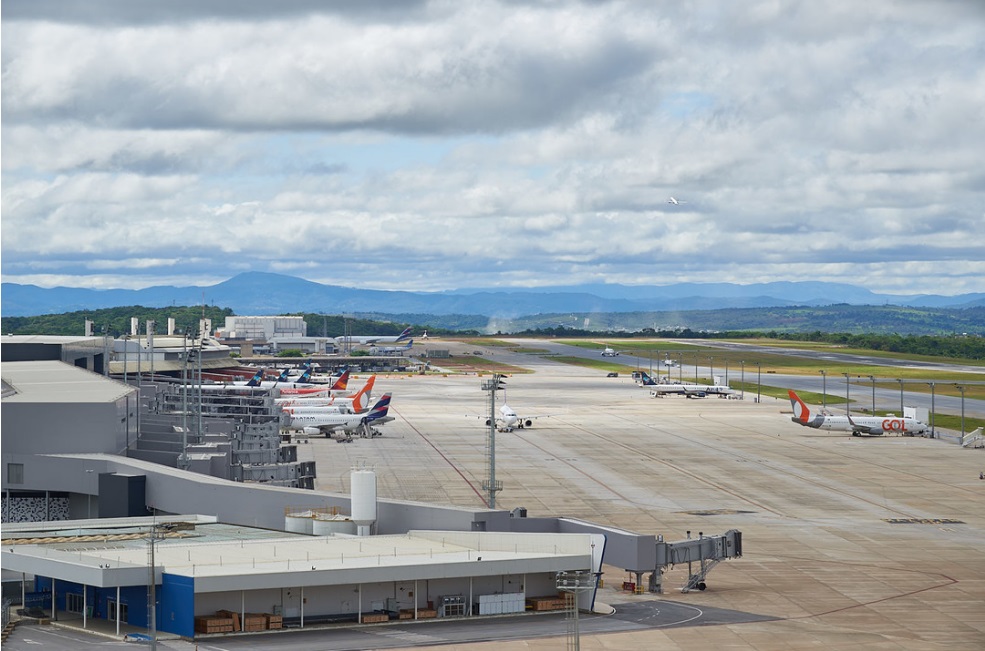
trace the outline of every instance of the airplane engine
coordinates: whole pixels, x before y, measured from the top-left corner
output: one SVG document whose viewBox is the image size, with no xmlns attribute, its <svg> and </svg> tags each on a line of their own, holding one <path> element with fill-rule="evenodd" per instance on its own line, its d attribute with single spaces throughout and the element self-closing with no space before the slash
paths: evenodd
<svg viewBox="0 0 985 651">
<path fill-rule="evenodd" d="M 302 429 L 303 433 L 310 436 L 313 435 L 317 435 L 322 432 L 316 427 L 304 427 Z"/>
<path fill-rule="evenodd" d="M 490 419 L 486 419 L 485 421 L 485 425 L 488 426 L 492 425 L 491 424 L 491 420 Z"/>
<path fill-rule="evenodd" d="M 525 427 L 531 427 L 532 425 L 532 420 L 528 420 L 530 419 L 526 420 L 523 423 Z"/>
</svg>

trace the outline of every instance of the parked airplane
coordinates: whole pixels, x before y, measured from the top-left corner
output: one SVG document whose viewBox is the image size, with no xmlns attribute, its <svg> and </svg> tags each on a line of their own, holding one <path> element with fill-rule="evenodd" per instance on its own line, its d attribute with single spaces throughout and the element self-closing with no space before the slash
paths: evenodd
<svg viewBox="0 0 985 651">
<path fill-rule="evenodd" d="M 274 399 L 274 403 L 284 411 L 289 411 L 293 413 L 300 409 L 310 410 L 325 409 L 353 413 L 365 410 L 371 397 L 371 393 L 375 382 L 376 375 L 369 378 L 362 388 L 350 395 L 293 396 Z"/>
<path fill-rule="evenodd" d="M 309 435 L 321 433 L 328 436 L 335 432 L 340 432 L 350 435 L 355 432 L 360 432 L 362 436 L 367 437 L 378 435 L 373 429 L 372 425 L 378 425 L 395 420 L 387 415 L 392 394 L 386 392 L 371 409 L 358 413 L 349 414 L 341 413 L 307 414 L 298 414 L 291 417 L 289 428 L 302 430 Z"/>
<path fill-rule="evenodd" d="M 260 370 L 252 379 L 241 385 L 256 388 L 261 388 L 265 389 L 278 388 L 282 390 L 287 389 L 294 389 L 311 387 L 315 386 L 310 383 L 311 369 L 307 369 L 293 382 L 284 382 L 279 378 L 273 381 L 266 381 L 262 380 L 264 370 Z M 286 377 L 286 370 L 282 376 Z"/>
<path fill-rule="evenodd" d="M 672 196 L 668 199 L 667 203 L 675 205 L 679 205 L 684 203 L 688 203 L 685 201 L 676 199 L 676 198 Z"/>
<path fill-rule="evenodd" d="M 735 393 L 731 388 L 725 385 L 716 385 L 690 384 L 656 381 L 645 372 L 641 372 L 639 385 L 649 387 L 654 397 L 673 394 L 685 395 L 686 397 L 697 398 L 709 395 L 716 395 L 720 397 L 726 397 Z"/>
<path fill-rule="evenodd" d="M 397 355 L 412 348 L 414 340 L 412 339 L 402 346 L 386 346 L 388 347 L 373 346 L 369 349 L 370 355 Z"/>
<path fill-rule="evenodd" d="M 410 335 L 412 328 L 407 326 L 398 336 L 368 335 L 344 335 L 334 338 L 338 345 L 351 344 L 360 344 L 365 345 L 383 343 L 398 343 L 408 338 Z"/>
<path fill-rule="evenodd" d="M 323 384 L 319 385 L 313 384 L 307 384 L 303 386 L 297 387 L 286 386 L 281 388 L 280 395 L 285 396 L 305 395 L 312 396 L 329 396 L 335 393 L 345 393 L 350 375 L 350 371 L 347 368 L 332 385 Z"/>
<path fill-rule="evenodd" d="M 918 434 L 926 431 L 929 427 L 917 419 L 890 415 L 885 417 L 869 416 L 835 416 L 823 414 L 812 415 L 808 407 L 792 389 L 787 391 L 793 408 L 793 416 L 791 420 L 803 426 L 832 431 L 850 431 L 853 436 L 871 435 L 878 436 L 887 433 L 897 432 L 906 435 Z"/>
</svg>

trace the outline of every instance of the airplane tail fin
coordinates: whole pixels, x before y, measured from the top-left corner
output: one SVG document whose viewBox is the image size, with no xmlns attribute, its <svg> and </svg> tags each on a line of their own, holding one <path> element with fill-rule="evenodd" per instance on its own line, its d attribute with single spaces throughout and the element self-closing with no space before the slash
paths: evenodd
<svg viewBox="0 0 985 651">
<path fill-rule="evenodd" d="M 307 383 L 310 381 L 312 373 L 310 367 L 304 370 L 301 375 L 297 380 L 297 383 Z"/>
<path fill-rule="evenodd" d="M 370 422 L 387 416 L 391 398 L 391 393 L 386 393 L 381 398 L 372 408 L 366 418 L 366 422 Z"/>
<path fill-rule="evenodd" d="M 409 326 L 403 330 L 397 338 L 396 341 L 401 341 L 409 337 L 412 330 L 412 327 Z"/>
<path fill-rule="evenodd" d="M 288 382 L 288 377 L 289 371 L 290 370 L 286 369 L 285 370 L 281 372 L 275 381 L 279 383 L 282 382 Z"/>
<path fill-rule="evenodd" d="M 794 419 L 804 424 L 810 421 L 810 411 L 808 407 L 793 390 L 788 390 L 788 395 L 793 409 Z"/>
<path fill-rule="evenodd" d="M 650 377 L 646 372 L 641 371 L 640 375 L 641 377 L 641 383 L 644 385 L 649 385 L 653 384 L 653 380 Z"/>
<path fill-rule="evenodd" d="M 331 387 L 331 390 L 345 390 L 350 376 L 350 370 L 346 369 Z"/>
<path fill-rule="evenodd" d="M 261 368 L 246 384 L 245 386 L 252 387 L 260 387 L 263 380 L 264 371 Z"/>
<path fill-rule="evenodd" d="M 354 394 L 352 402 L 352 411 L 357 413 L 366 409 L 366 403 L 370 397 L 372 388 L 375 382 L 376 375 L 372 375 L 367 381 L 361 389 Z"/>
</svg>

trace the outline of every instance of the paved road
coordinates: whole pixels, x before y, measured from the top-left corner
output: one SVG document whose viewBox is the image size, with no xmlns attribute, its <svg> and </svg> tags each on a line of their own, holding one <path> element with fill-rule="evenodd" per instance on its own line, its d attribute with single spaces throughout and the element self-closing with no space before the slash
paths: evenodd
<svg viewBox="0 0 985 651">
<path fill-rule="evenodd" d="M 450 619 L 443 622 L 349 626 L 277 633 L 226 635 L 212 640 L 205 638 L 194 644 L 176 639 L 159 640 L 158 648 L 173 651 L 243 651 L 260 649 L 274 651 L 355 651 L 483 642 L 493 640 L 522 640 L 566 636 L 569 625 L 563 612 L 537 615 Z M 584 635 L 644 630 L 768 621 L 776 618 L 705 606 L 697 606 L 650 598 L 616 605 L 612 615 L 580 615 L 579 628 Z M 18 627 L 4 645 L 6 651 L 26 651 L 40 648 L 63 651 L 118 649 L 132 645 L 63 627 L 23 625 Z"/>
</svg>

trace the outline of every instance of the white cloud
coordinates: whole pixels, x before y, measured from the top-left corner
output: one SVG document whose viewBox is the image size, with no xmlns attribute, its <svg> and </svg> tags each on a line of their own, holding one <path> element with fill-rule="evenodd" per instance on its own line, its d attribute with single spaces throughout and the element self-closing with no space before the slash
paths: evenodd
<svg viewBox="0 0 985 651">
<path fill-rule="evenodd" d="M 985 147 L 985 12 L 961 2 L 689 3 L 375 3 L 344 9 L 319 3 L 243 4 L 236 15 L 211 2 L 145 9 L 106 0 L 85 14 L 67 5 L 3 8 L 3 280 L 134 287 L 163 283 L 200 284 L 247 269 L 296 273 L 312 280 L 364 287 L 434 290 L 468 286 L 707 281 L 830 280 L 901 293 L 985 291 L 979 261 L 985 258 L 985 180 L 980 153 Z M 666 204 L 670 194 L 687 200 L 681 207 Z"/>
</svg>

